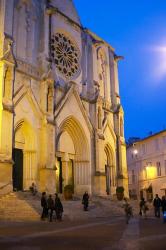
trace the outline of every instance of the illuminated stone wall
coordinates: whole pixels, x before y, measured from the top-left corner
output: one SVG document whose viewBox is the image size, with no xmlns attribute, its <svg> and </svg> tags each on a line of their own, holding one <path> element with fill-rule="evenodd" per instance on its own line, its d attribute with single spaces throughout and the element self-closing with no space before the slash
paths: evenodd
<svg viewBox="0 0 166 250">
<path fill-rule="evenodd" d="M 123 128 L 123 109 L 120 103 L 117 63 L 120 58 L 116 56 L 112 47 L 92 32 L 82 27 L 72 1 L 52 1 L 48 5 L 45 1 L 29 0 L 8 0 L 1 1 L 0 30 L 0 80 L 1 84 L 0 97 L 0 162 L 0 171 L 4 173 L 0 178 L 0 189 L 3 193 L 6 187 L 12 189 L 13 149 L 20 149 L 23 153 L 23 189 L 27 190 L 34 181 L 40 191 L 54 192 L 62 190 L 66 184 L 73 184 L 75 194 L 81 194 L 86 190 L 90 193 L 104 195 L 109 194 L 115 196 L 117 186 L 125 186 L 125 196 L 128 195 L 126 155 L 126 151 Z"/>
<path fill-rule="evenodd" d="M 156 134 L 148 136 L 148 137 L 135 143 L 127 149 L 127 159 L 129 175 L 129 189 L 131 193 L 134 189 L 138 197 L 140 196 L 140 190 L 146 199 L 148 197 L 147 193 L 150 186 L 152 189 L 153 198 L 157 192 L 160 196 L 165 195 L 166 187 L 166 132 L 165 130 Z"/>
</svg>

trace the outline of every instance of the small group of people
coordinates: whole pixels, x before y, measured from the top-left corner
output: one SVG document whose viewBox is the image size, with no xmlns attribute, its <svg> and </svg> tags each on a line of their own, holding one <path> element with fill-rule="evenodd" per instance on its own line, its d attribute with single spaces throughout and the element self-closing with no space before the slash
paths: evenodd
<svg viewBox="0 0 166 250">
<path fill-rule="evenodd" d="M 160 199 L 158 195 L 157 193 L 153 201 L 154 213 L 155 217 L 160 218 L 160 212 L 162 208 L 163 217 L 163 221 L 166 222 L 166 196 L 162 196 L 162 199 Z M 131 206 L 126 197 L 125 199 L 124 197 L 123 202 L 123 206 L 122 206 L 124 209 L 126 219 L 126 223 L 128 224 L 131 217 L 133 217 L 133 211 Z M 147 203 L 143 197 L 142 197 L 139 204 L 140 209 L 139 214 L 140 216 L 144 215 L 145 219 L 147 218 L 147 212 L 149 209 Z"/>
<path fill-rule="evenodd" d="M 51 223 L 53 218 L 53 213 L 55 210 L 56 218 L 59 222 L 60 221 L 62 220 L 63 208 L 63 206 L 61 202 L 60 198 L 59 198 L 57 193 L 55 193 L 55 199 L 53 199 L 51 193 L 47 199 L 46 191 L 42 193 L 41 202 L 41 207 L 43 208 L 41 218 L 43 220 L 45 220 L 47 217 Z"/>
<path fill-rule="evenodd" d="M 164 216 L 164 215 L 166 212 L 166 196 L 163 196 L 161 200 L 158 195 L 157 193 L 153 201 L 154 213 L 155 217 L 160 218 L 160 213 L 162 208 L 163 218 Z M 139 205 L 140 205 L 140 213 L 139 213 L 142 217 L 143 213 L 146 219 L 146 213 L 149 209 L 146 202 L 144 198 L 142 198 Z"/>
<path fill-rule="evenodd" d="M 166 213 L 166 196 L 162 196 L 162 199 L 160 199 L 160 198 L 157 193 L 156 196 L 154 200 L 153 199 L 153 203 L 154 209 L 155 217 L 160 218 L 160 212 L 161 208 L 162 210 L 163 216 L 165 211 Z"/>
<path fill-rule="evenodd" d="M 54 210 L 56 214 L 56 219 L 59 221 L 63 220 L 62 219 L 63 210 L 63 206 L 61 201 L 57 193 L 55 193 L 55 199 L 53 199 L 51 193 L 47 199 L 47 197 L 46 192 L 42 192 L 41 202 L 42 212 L 41 219 L 44 220 L 47 218 L 48 218 L 51 223 L 53 218 L 53 214 Z M 84 210 L 84 211 L 88 211 L 89 201 L 89 197 L 88 192 L 83 193 L 82 202 Z"/>
</svg>

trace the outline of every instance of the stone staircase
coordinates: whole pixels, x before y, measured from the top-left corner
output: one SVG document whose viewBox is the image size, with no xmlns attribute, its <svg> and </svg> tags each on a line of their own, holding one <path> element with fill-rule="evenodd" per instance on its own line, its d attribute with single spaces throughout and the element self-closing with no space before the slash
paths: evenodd
<svg viewBox="0 0 166 250">
<path fill-rule="evenodd" d="M 8 221 L 6 220 L 14 221 L 40 221 L 41 209 L 40 201 L 41 195 L 39 192 L 35 197 L 29 192 L 13 192 L 6 195 L 0 195 L 0 221 Z M 65 201 L 63 195 L 60 195 L 63 205 L 64 209 L 64 213 L 63 215 L 65 219 L 74 220 L 86 219 L 98 217 L 106 217 L 112 215 L 112 216 L 119 215 L 123 215 L 123 210 L 120 203 L 115 201 L 111 201 L 107 199 L 103 199 L 99 197 L 93 197 L 90 201 L 89 208 L 89 212 L 85 213 L 83 210 L 83 206 L 81 203 L 81 197 L 74 196 L 74 199 L 71 201 Z"/>
<path fill-rule="evenodd" d="M 0 198 L 0 220 L 8 220 L 17 221 L 28 220 L 30 221 L 39 220 L 40 218 L 41 209 L 40 204 L 40 198 L 37 196 L 32 196 L 32 194 L 28 192 L 12 192 L 10 193 L 5 195 L 1 195 Z"/>
<path fill-rule="evenodd" d="M 13 192 L 6 195 L 0 195 L 0 221 L 39 221 L 41 213 L 41 207 L 40 202 L 41 194 L 37 193 L 34 197 L 30 192 Z M 89 207 L 88 213 L 84 212 L 80 197 L 76 197 L 71 201 L 65 201 L 63 195 L 60 195 L 63 204 L 64 210 L 63 216 L 66 221 L 66 219 L 73 220 L 85 220 L 91 218 L 103 217 L 107 218 L 109 216 L 124 216 L 124 210 L 122 207 L 122 202 L 116 200 L 106 199 L 102 197 L 91 197 Z M 132 206 L 134 215 L 139 215 L 139 201 L 129 201 Z M 152 205 L 148 204 L 149 208 L 148 215 L 150 216 L 153 214 Z"/>
</svg>

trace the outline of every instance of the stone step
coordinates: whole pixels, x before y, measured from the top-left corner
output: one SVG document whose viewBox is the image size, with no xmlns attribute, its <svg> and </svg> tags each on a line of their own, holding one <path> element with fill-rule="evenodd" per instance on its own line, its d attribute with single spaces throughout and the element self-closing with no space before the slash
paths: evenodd
<svg viewBox="0 0 166 250">
<path fill-rule="evenodd" d="M 40 204 L 40 198 L 37 196 L 32 196 L 32 194 L 28 192 L 19 192 L 15 193 L 13 192 L 6 195 L 0 196 L 0 220 L 39 220 L 41 211 Z"/>
</svg>

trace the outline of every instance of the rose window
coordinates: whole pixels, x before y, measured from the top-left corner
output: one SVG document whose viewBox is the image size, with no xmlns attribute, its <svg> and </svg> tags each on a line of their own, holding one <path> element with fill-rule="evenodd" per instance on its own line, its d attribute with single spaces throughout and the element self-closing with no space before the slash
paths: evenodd
<svg viewBox="0 0 166 250">
<path fill-rule="evenodd" d="M 60 33 L 56 33 L 56 34 L 52 36 L 51 43 L 52 57 L 57 69 L 65 78 L 70 79 L 74 77 L 75 75 L 79 73 L 80 67 L 79 69 L 80 54 L 79 50 L 75 44 L 67 37 L 64 34 Z"/>
</svg>

